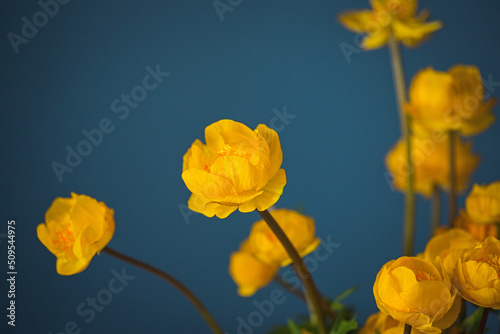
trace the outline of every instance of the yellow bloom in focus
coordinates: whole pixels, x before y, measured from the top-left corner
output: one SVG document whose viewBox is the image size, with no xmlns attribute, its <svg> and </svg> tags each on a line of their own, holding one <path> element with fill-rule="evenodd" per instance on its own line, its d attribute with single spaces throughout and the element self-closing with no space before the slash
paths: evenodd
<svg viewBox="0 0 500 334">
<path fill-rule="evenodd" d="M 374 295 L 378 308 L 398 321 L 411 325 L 412 327 L 425 333 L 441 333 L 441 330 L 450 327 L 457 319 L 460 309 L 460 299 L 456 291 L 451 285 L 448 280 L 444 280 L 436 267 L 430 261 L 414 257 L 403 257 L 390 261 L 383 266 L 377 275 L 373 288 Z"/>
<path fill-rule="evenodd" d="M 371 0 L 372 10 L 357 10 L 347 11 L 339 15 L 339 20 L 342 25 L 351 30 L 357 33 L 364 33 L 367 35 L 362 41 L 361 46 L 365 49 L 375 49 L 384 46 L 389 40 L 392 34 L 394 38 L 409 47 L 415 46 L 427 38 L 435 31 L 440 29 L 443 25 L 438 21 L 429 23 L 425 23 L 429 15 L 427 11 L 423 11 L 417 17 L 416 13 L 418 4 L 416 0 Z"/>
<path fill-rule="evenodd" d="M 246 297 L 253 295 L 257 290 L 269 284 L 276 274 L 279 269 L 279 265 L 275 264 L 275 265 L 266 264 L 257 259 L 248 249 L 246 241 L 239 251 L 232 254 L 230 258 L 229 273 L 238 286 L 238 291 L 239 295 Z"/>
<path fill-rule="evenodd" d="M 429 197 L 433 191 L 435 185 L 446 189 L 449 188 L 450 171 L 449 154 L 449 140 L 448 136 L 441 136 L 438 138 L 421 138 L 413 136 L 411 139 L 412 155 L 412 162 L 414 166 L 414 179 L 415 191 Z M 479 161 L 478 157 L 471 152 L 471 144 L 463 142 L 455 135 L 455 160 L 456 190 L 459 192 L 465 190 L 469 177 L 475 169 Z M 385 163 L 393 178 L 393 183 L 396 188 L 402 191 L 406 191 L 408 184 L 408 173 L 406 155 L 406 143 L 401 139 L 396 145 L 386 156 Z"/>
<path fill-rule="evenodd" d="M 316 249 L 321 242 L 315 235 L 315 228 L 314 219 L 292 210 L 282 209 L 276 209 L 270 213 L 287 236 L 297 251 L 302 257 L 310 253 Z M 291 260 L 281 243 L 268 226 L 264 219 L 254 223 L 249 236 L 249 248 L 262 262 L 270 264 L 278 264 L 285 266 L 291 263 Z"/>
<path fill-rule="evenodd" d="M 493 98 L 484 102 L 484 89 L 479 70 L 476 66 L 456 65 L 447 72 L 436 71 L 430 67 L 417 73 L 412 81 L 409 92 L 409 102 L 405 107 L 405 111 L 413 118 L 413 129 L 415 134 L 424 136 L 437 131 L 443 132 L 453 130 L 459 131 L 466 136 L 476 134 L 484 130 L 494 122 L 494 116 L 491 111 L 496 102 Z"/>
<path fill-rule="evenodd" d="M 441 269 L 441 273 L 448 274 L 448 276 L 452 276 L 457 260 L 464 250 L 471 249 L 480 243 L 469 233 L 463 229 L 459 228 L 452 228 L 447 231 L 431 238 L 427 244 L 424 253 L 424 258 L 434 264 L 439 269 Z"/>
<path fill-rule="evenodd" d="M 454 272 L 456 279 L 453 283 L 463 298 L 479 306 L 487 308 L 500 309 L 500 243 L 495 237 L 487 237 L 485 241 L 474 248 L 462 253 L 456 265 Z"/>
<path fill-rule="evenodd" d="M 495 224 L 476 224 L 474 220 L 470 216 L 469 217 L 465 211 L 461 210 L 459 215 L 454 222 L 454 226 L 462 228 L 468 232 L 477 240 L 481 242 L 488 236 L 492 236 L 498 238 L 497 233 L 497 228 Z"/>
<path fill-rule="evenodd" d="M 39 224 L 37 228 L 37 236 L 44 246 L 57 257 L 56 268 L 59 275 L 71 275 L 76 274 L 86 269 L 94 255 L 104 248 L 111 239 L 115 230 L 114 211 L 106 206 L 103 202 L 99 202 L 88 196 L 71 193 L 71 198 L 56 198 L 45 214 L 45 223 Z"/>
<path fill-rule="evenodd" d="M 370 315 L 367 319 L 364 326 L 360 329 L 359 334 L 400 334 L 404 332 L 404 323 L 400 322 L 394 319 L 390 316 L 386 314 L 381 312 L 377 312 L 377 313 Z M 420 334 L 421 332 L 415 329 L 411 329 L 413 334 Z"/>
<path fill-rule="evenodd" d="M 466 199 L 466 209 L 467 213 L 475 223 L 480 224 L 500 223 L 500 181 L 484 186 L 480 186 L 476 184 L 474 185 L 473 189 Z"/>
<path fill-rule="evenodd" d="M 210 217 L 216 216 L 220 218 L 224 218 L 237 209 L 242 212 L 261 211 L 265 210 L 277 202 L 286 183 L 285 171 L 280 168 L 282 161 L 282 152 L 280 143 L 277 133 L 261 123 L 254 131 L 243 124 L 230 120 L 222 120 L 209 125 L 205 130 L 206 145 L 199 140 L 194 142 L 183 158 L 183 168 L 182 177 L 187 187 L 192 193 L 188 203 L 190 209 Z"/>
</svg>

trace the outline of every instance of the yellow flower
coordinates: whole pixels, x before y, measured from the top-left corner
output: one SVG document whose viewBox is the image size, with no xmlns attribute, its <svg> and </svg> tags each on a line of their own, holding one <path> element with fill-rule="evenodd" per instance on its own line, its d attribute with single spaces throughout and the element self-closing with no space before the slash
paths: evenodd
<svg viewBox="0 0 500 334">
<path fill-rule="evenodd" d="M 429 197 L 432 194 L 434 186 L 439 186 L 446 189 L 449 188 L 450 171 L 449 156 L 449 140 L 448 136 L 442 136 L 438 138 L 421 138 L 412 136 L 411 140 L 412 152 L 412 162 L 414 166 L 414 173 L 415 191 Z M 469 178 L 479 162 L 479 158 L 471 152 L 471 144 L 463 142 L 455 135 L 455 160 L 456 190 L 459 192 L 465 190 Z M 401 139 L 392 150 L 386 156 L 385 163 L 393 178 L 394 187 L 402 191 L 406 191 L 408 184 L 408 175 L 406 155 L 406 143 Z"/>
<path fill-rule="evenodd" d="M 269 284 L 276 274 L 279 268 L 279 265 L 266 264 L 257 259 L 249 250 L 247 246 L 248 242 L 244 242 L 240 250 L 232 254 L 230 258 L 229 273 L 238 286 L 238 291 L 239 295 L 246 297 L 254 294 L 259 289 Z"/>
<path fill-rule="evenodd" d="M 456 279 L 453 283 L 463 298 L 479 306 L 487 308 L 500 309 L 500 243 L 495 237 L 487 237 L 484 242 L 469 250 L 462 253 L 456 265 L 454 272 Z"/>
<path fill-rule="evenodd" d="M 459 215 L 454 222 L 454 226 L 465 229 L 468 232 L 477 240 L 481 242 L 488 236 L 492 236 L 497 238 L 497 228 L 495 224 L 476 224 L 474 220 L 469 216 L 467 214 L 464 210 L 461 210 Z"/>
<path fill-rule="evenodd" d="M 472 191 L 466 199 L 466 209 L 467 213 L 475 223 L 480 224 L 500 223 L 500 180 L 489 185 L 481 186 L 475 184 Z"/>
<path fill-rule="evenodd" d="M 414 257 L 403 257 L 390 261 L 384 265 L 378 273 L 373 287 L 373 291 L 378 308 L 383 312 L 391 316 L 396 320 L 410 325 L 416 329 L 426 333 L 441 333 L 441 330 L 450 327 L 456 319 L 460 310 L 460 301 L 456 291 L 447 280 L 443 280 L 441 274 L 433 264 L 426 260 Z"/>
<path fill-rule="evenodd" d="M 417 45 L 422 41 L 426 39 L 435 31 L 440 29 L 443 25 L 438 21 L 429 23 L 425 23 L 429 15 L 426 10 L 416 16 L 416 12 L 418 4 L 416 0 L 371 0 L 372 10 L 355 10 L 347 11 L 339 15 L 339 20 L 342 25 L 351 30 L 357 33 L 364 33 L 367 35 L 363 40 L 361 46 L 365 49 L 375 49 L 384 46 L 388 41 L 392 33 L 396 40 L 399 40 L 407 46 L 412 47 Z"/>
<path fill-rule="evenodd" d="M 484 89 L 479 70 L 476 66 L 456 65 L 447 72 L 436 71 L 430 67 L 418 72 L 413 79 L 409 91 L 409 103 L 405 105 L 405 110 L 413 119 L 413 130 L 418 135 L 427 135 L 431 132 L 456 130 L 465 135 L 471 135 L 476 134 L 484 130 L 494 122 L 494 116 L 491 111 L 495 103 L 494 99 L 483 102 L 484 94 Z"/>
<path fill-rule="evenodd" d="M 71 193 L 71 198 L 56 198 L 45 214 L 45 223 L 39 224 L 37 228 L 37 236 L 44 246 L 57 257 L 56 268 L 59 275 L 71 275 L 76 274 L 86 269 L 94 255 L 104 248 L 111 239 L 115 230 L 114 211 L 106 206 L 103 202 L 99 202 L 88 196 Z"/>
<path fill-rule="evenodd" d="M 441 274 L 450 274 L 447 276 L 452 276 L 458 258 L 463 251 L 474 247 L 479 243 L 470 233 L 460 228 L 452 228 L 447 231 L 431 238 L 427 244 L 424 253 L 424 258 L 434 264 L 439 269 L 441 269 Z"/>
<path fill-rule="evenodd" d="M 381 312 L 377 312 L 377 313 L 370 315 L 367 319 L 364 326 L 360 329 L 359 334 L 400 334 L 404 332 L 404 323 L 398 321 L 394 319 L 390 316 L 386 314 Z M 421 334 L 421 332 L 415 329 L 411 329 L 413 334 Z"/>
<path fill-rule="evenodd" d="M 262 211 L 275 204 L 281 195 L 286 182 L 285 170 L 280 169 L 282 161 L 282 152 L 280 143 L 277 133 L 261 123 L 254 131 L 243 124 L 230 120 L 221 120 L 208 126 L 205 130 L 206 145 L 199 140 L 194 142 L 183 158 L 183 170 L 182 177 L 187 187 L 192 193 L 188 203 L 190 209 L 210 217 L 216 216 L 220 218 L 224 218 L 237 209 L 242 212 L 250 212 L 256 209 Z"/>
<path fill-rule="evenodd" d="M 301 256 L 305 256 L 316 249 L 321 242 L 315 235 L 315 230 L 314 219 L 292 210 L 282 209 L 278 209 L 271 212 L 271 214 L 278 224 L 283 230 L 297 251 Z M 272 264 L 278 264 L 285 266 L 291 263 L 291 260 L 281 243 L 268 226 L 264 219 L 254 223 L 249 236 L 249 247 L 256 257 L 265 263 Z"/>
</svg>

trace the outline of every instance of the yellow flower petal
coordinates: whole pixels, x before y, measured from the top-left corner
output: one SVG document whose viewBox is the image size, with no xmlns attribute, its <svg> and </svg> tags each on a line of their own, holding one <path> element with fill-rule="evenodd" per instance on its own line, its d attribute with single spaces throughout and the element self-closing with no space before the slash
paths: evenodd
<svg viewBox="0 0 500 334">
<path fill-rule="evenodd" d="M 369 31 L 371 26 L 376 22 L 375 17 L 373 12 L 369 10 L 355 10 L 351 11 L 342 12 L 338 17 L 339 22 L 345 27 L 357 33 L 361 33 Z"/>
</svg>

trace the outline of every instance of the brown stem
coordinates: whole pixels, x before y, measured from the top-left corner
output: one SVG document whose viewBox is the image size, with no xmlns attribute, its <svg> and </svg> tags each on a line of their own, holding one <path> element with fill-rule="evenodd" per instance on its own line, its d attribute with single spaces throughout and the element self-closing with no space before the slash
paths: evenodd
<svg viewBox="0 0 500 334">
<path fill-rule="evenodd" d="M 489 308 L 483 308 L 483 310 L 481 318 L 477 329 L 476 334 L 483 334 L 487 319 L 489 311 Z"/>
</svg>

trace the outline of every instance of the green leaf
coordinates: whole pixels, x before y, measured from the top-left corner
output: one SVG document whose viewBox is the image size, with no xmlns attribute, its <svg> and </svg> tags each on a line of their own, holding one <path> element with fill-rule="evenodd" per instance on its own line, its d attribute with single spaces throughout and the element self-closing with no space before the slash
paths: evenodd
<svg viewBox="0 0 500 334">
<path fill-rule="evenodd" d="M 345 307 L 341 302 L 344 299 L 354 292 L 358 289 L 358 286 L 354 286 L 349 288 L 336 297 L 331 304 L 331 308 L 336 311 L 343 311 Z"/>
<path fill-rule="evenodd" d="M 343 320 L 337 325 L 339 326 L 334 326 L 330 332 L 330 334 L 346 334 L 350 331 L 354 330 L 358 328 L 358 324 L 354 316 L 352 319 L 348 320 Z"/>
<path fill-rule="evenodd" d="M 289 330 L 290 328 L 290 333 L 293 334 L 301 334 L 300 332 L 300 328 L 296 325 L 294 321 L 290 319 L 289 318 L 287 322 L 288 326 Z"/>
<path fill-rule="evenodd" d="M 463 321 L 461 325 L 462 329 L 469 328 L 468 334 L 469 333 L 475 333 L 479 324 L 482 314 L 483 308 L 479 307 L 475 312 L 465 319 Z"/>
</svg>

